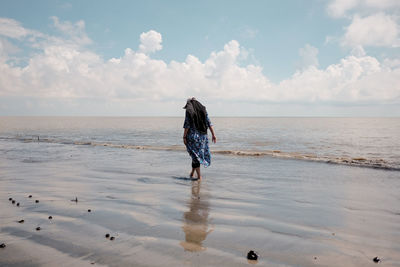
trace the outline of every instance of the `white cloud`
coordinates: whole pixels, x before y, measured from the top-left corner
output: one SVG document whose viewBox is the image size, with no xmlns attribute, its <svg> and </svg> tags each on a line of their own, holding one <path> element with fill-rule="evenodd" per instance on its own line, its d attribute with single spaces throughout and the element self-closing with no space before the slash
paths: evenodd
<svg viewBox="0 0 400 267">
<path fill-rule="evenodd" d="M 400 68 L 400 58 L 394 59 L 385 59 L 383 63 L 386 66 L 390 68 Z"/>
<path fill-rule="evenodd" d="M 366 55 L 362 47 L 356 48 L 353 53 L 340 61 L 323 69 L 318 68 L 317 49 L 307 44 L 300 52 L 307 67 L 298 71 L 291 77 L 279 83 L 273 83 L 263 74 L 260 66 L 250 64 L 242 67 L 238 63 L 244 50 L 237 41 L 233 40 L 227 43 L 221 51 L 212 52 L 206 60 L 202 61 L 194 55 L 188 55 L 184 62 L 172 61 L 170 63 L 152 58 L 147 54 L 161 49 L 161 34 L 151 31 L 141 35 L 142 44 L 137 52 L 127 47 L 123 56 L 106 61 L 86 47 L 84 42 L 79 42 L 75 45 L 69 45 L 70 41 L 85 35 L 83 25 L 69 24 L 64 30 L 72 35 L 60 40 L 56 42 L 44 42 L 41 50 L 31 57 L 25 68 L 8 64 L 5 60 L 0 60 L 0 95 L 10 97 L 48 97 L 69 98 L 97 98 L 113 100 L 119 99 L 141 101 L 151 100 L 168 101 L 176 101 L 192 95 L 203 99 L 257 103 L 280 103 L 284 102 L 313 103 L 373 103 L 400 102 L 400 66 L 394 61 L 381 63 L 375 58 Z M 79 30 L 69 30 L 71 25 Z"/>
<path fill-rule="evenodd" d="M 68 21 L 62 21 L 62 22 L 57 18 L 59 17 L 52 16 L 51 18 L 53 22 L 54 27 L 69 38 L 72 41 L 77 44 L 82 45 L 86 45 L 92 43 L 92 41 L 87 35 L 85 31 L 85 22 L 82 20 L 77 21 L 79 22 L 73 23 L 72 23 Z"/>
<path fill-rule="evenodd" d="M 400 68 L 396 68 L 392 69 L 384 66 L 375 58 L 368 56 L 362 56 L 358 57 L 351 55 L 341 60 L 339 64 L 332 64 L 325 69 L 309 68 L 304 71 L 295 73 L 292 78 L 284 81 L 279 84 L 280 90 L 285 94 L 281 97 L 288 100 L 297 101 L 302 100 L 306 102 L 316 102 L 320 101 L 327 102 L 350 103 L 370 103 L 384 101 L 399 101 L 400 93 Z"/>
<path fill-rule="evenodd" d="M 382 11 L 386 11 L 391 12 L 398 10 L 400 7 L 400 1 L 396 0 L 331 0 L 327 7 L 328 14 L 329 14 L 333 17 L 344 17 L 349 15 L 349 13 L 356 12 L 356 13 L 371 14 Z"/>
<path fill-rule="evenodd" d="M 49 46 L 55 45 L 66 46 L 66 45 L 73 46 L 77 48 L 92 43 L 91 39 L 87 36 L 85 29 L 85 23 L 81 20 L 75 23 L 72 23 L 68 21 L 61 21 L 56 17 L 52 16 L 51 19 L 53 21 L 53 25 L 58 31 L 58 35 L 51 36 L 34 30 L 23 27 L 19 21 L 7 18 L 0 18 L 0 37 L 13 39 L 25 43 L 25 45 L 44 50 Z"/>
<path fill-rule="evenodd" d="M 140 52 L 147 53 L 152 53 L 162 49 L 162 38 L 161 34 L 153 30 L 151 30 L 145 33 L 144 32 L 140 35 L 140 39 L 141 43 L 139 47 Z"/>
<path fill-rule="evenodd" d="M 20 39 L 29 35 L 31 31 L 26 29 L 17 21 L 12 19 L 6 18 L 0 18 L 0 35 L 6 36 L 11 38 Z"/>
<path fill-rule="evenodd" d="M 346 18 L 350 20 L 350 24 L 344 28 L 344 36 L 340 38 L 340 44 L 343 46 L 355 47 L 356 46 L 369 46 L 392 47 L 396 47 L 400 46 L 400 0 L 330 0 L 327 9 L 328 14 L 335 18 Z M 326 39 L 326 43 L 333 39 L 333 40 L 337 39 L 329 35 Z"/>
<path fill-rule="evenodd" d="M 386 15 L 382 13 L 378 13 L 367 17 L 362 17 L 355 15 L 350 25 L 346 28 L 346 32 L 343 39 L 342 44 L 353 47 L 358 45 L 365 46 L 377 46 L 396 47 L 400 45 L 400 36 L 399 38 L 400 29 L 395 20 L 392 16 Z"/>
<path fill-rule="evenodd" d="M 300 68 L 302 69 L 306 69 L 312 66 L 317 67 L 318 67 L 319 64 L 318 59 L 318 49 L 308 44 L 306 44 L 304 48 L 300 48 L 299 50 L 299 54 L 301 58 L 300 64 Z"/>
<path fill-rule="evenodd" d="M 358 5 L 360 1 L 358 0 L 334 0 L 327 6 L 328 12 L 329 14 L 334 17 L 340 17 L 345 15 L 347 11 L 354 8 Z"/>
<path fill-rule="evenodd" d="M 366 53 L 363 47 L 359 45 L 357 46 L 355 46 L 351 51 L 351 55 L 355 56 L 356 57 L 362 57 L 366 55 Z"/>
<path fill-rule="evenodd" d="M 0 59 L 7 60 L 9 59 L 9 55 L 16 53 L 20 51 L 20 49 L 11 43 L 6 39 L 4 38 L 0 38 Z"/>
<path fill-rule="evenodd" d="M 365 5 L 372 8 L 385 9 L 400 7 L 400 2 L 397 0 L 365 0 Z"/>
</svg>

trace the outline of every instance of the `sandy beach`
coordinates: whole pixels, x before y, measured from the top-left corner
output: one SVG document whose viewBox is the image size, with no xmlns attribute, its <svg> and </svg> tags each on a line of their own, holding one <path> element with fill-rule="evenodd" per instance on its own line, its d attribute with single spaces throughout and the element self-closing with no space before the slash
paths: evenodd
<svg viewBox="0 0 400 267">
<path fill-rule="evenodd" d="M 205 170 L 202 182 L 186 179 L 190 162 L 185 152 L 178 151 L 124 150 L 82 146 L 66 147 L 58 144 L 29 143 L 31 153 L 22 158 L 13 158 L 13 151 L 1 158 L 0 191 L 0 242 L 7 245 L 0 250 L 0 266 L 7 266 L 245 266 L 251 264 L 262 266 L 374 266 L 373 257 L 380 257 L 382 266 L 400 266 L 400 223 L 399 196 L 400 182 L 397 172 L 314 162 L 260 157 L 236 157 L 221 155 L 214 156 L 215 165 Z M 249 250 L 257 251 L 260 259 L 256 262 L 250 262 L 245 258 Z M 9 198 L 16 200 L 21 205 L 12 204 Z M 116 239 L 106 238 L 108 233 Z"/>
</svg>

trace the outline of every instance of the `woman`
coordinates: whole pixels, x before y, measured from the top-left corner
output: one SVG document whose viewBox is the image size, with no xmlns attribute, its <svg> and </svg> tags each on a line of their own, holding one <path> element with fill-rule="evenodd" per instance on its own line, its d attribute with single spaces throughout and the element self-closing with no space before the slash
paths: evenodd
<svg viewBox="0 0 400 267">
<path fill-rule="evenodd" d="M 216 137 L 212 125 L 210 121 L 205 107 L 193 97 L 188 99 L 184 109 L 186 109 L 185 120 L 183 128 L 184 128 L 183 141 L 186 146 L 188 152 L 192 159 L 192 170 L 189 177 L 193 178 L 194 173 L 196 170 L 197 178 L 201 180 L 200 163 L 207 167 L 211 164 L 211 157 L 208 145 L 208 141 L 207 130 L 209 128 L 212 134 L 212 141 L 216 144 Z"/>
</svg>

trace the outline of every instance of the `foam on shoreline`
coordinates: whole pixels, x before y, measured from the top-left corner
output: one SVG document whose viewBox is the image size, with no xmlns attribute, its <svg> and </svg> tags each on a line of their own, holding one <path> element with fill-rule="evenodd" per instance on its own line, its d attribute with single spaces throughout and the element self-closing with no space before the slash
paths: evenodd
<svg viewBox="0 0 400 267">
<path fill-rule="evenodd" d="M 212 153 L 224 155 L 251 157 L 261 157 L 265 156 L 286 159 L 301 160 L 318 162 L 336 164 L 359 167 L 373 168 L 378 169 L 397 171 L 400 171 L 400 167 L 396 164 L 380 158 L 376 159 L 361 157 L 351 157 L 321 156 L 314 154 L 298 152 L 291 152 L 276 150 L 211 150 Z M 52 143 L 70 145 L 74 145 L 91 146 L 96 147 L 101 146 L 122 149 L 151 150 L 168 151 L 186 151 L 185 147 L 181 145 L 165 146 L 143 145 L 122 144 L 107 142 L 84 141 L 76 140 L 68 140 L 53 138 L 47 138 L 33 137 L 29 138 L 23 137 L 17 137 L 13 138 L 5 137 L 0 137 L 0 139 L 7 140 L 17 140 L 23 142 L 35 142 Z"/>
</svg>

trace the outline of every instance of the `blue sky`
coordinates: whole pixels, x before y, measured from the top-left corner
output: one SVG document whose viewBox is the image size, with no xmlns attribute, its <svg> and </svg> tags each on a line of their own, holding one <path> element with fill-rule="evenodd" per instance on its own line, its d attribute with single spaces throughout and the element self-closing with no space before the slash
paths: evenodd
<svg viewBox="0 0 400 267">
<path fill-rule="evenodd" d="M 195 95 L 217 115 L 254 116 L 400 116 L 400 80 L 399 1 L 379 0 L 249 1 L 0 1 L 0 19 L 1 62 L 7 71 L 0 78 L 0 115 L 180 115 L 182 103 L 189 96 Z"/>
<path fill-rule="evenodd" d="M 298 59 L 298 49 L 309 43 L 321 49 L 320 56 L 321 66 L 326 66 L 336 61 L 345 55 L 346 51 L 338 48 L 333 45 L 324 45 L 326 35 L 339 35 L 345 23 L 337 21 L 325 15 L 324 6 L 318 2 L 285 0 L 287 1 L 254 1 L 250 3 L 246 1 L 140 1 L 141 3 L 130 1 L 100 1 L 70 1 L 66 2 L 58 1 L 11 1 L 7 3 L 1 3 L 2 7 L 0 13 L 1 17 L 8 17 L 16 19 L 26 26 L 44 32 L 52 32 L 50 17 L 55 15 L 62 20 L 75 21 L 84 20 L 86 24 L 86 32 L 94 42 L 92 48 L 107 59 L 121 56 L 126 47 L 138 47 L 139 41 L 138 37 L 142 32 L 153 29 L 163 34 L 163 50 L 157 53 L 156 58 L 161 58 L 167 61 L 175 60 L 182 61 L 189 54 L 195 55 L 201 59 L 206 59 L 212 51 L 219 50 L 226 43 L 233 39 L 237 40 L 245 47 L 254 50 L 254 58 L 264 67 L 264 73 L 277 82 L 291 75 L 295 70 Z"/>
</svg>

